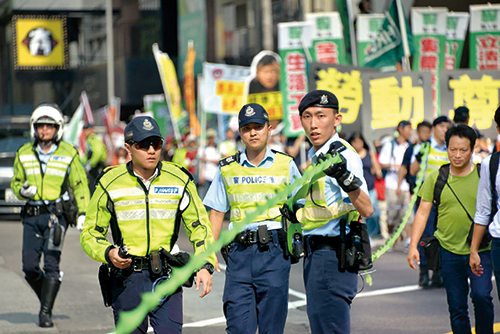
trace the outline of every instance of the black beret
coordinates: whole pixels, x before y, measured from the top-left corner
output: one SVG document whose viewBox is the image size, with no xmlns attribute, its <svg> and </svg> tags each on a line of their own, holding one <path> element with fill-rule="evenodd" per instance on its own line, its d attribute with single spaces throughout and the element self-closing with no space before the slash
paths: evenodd
<svg viewBox="0 0 500 334">
<path fill-rule="evenodd" d="M 337 97 L 332 93 L 328 91 L 322 90 L 315 90 L 310 92 L 303 97 L 299 105 L 299 114 L 302 115 L 303 111 L 310 107 L 315 107 L 330 108 L 334 109 L 339 110 L 339 105 Z"/>
</svg>

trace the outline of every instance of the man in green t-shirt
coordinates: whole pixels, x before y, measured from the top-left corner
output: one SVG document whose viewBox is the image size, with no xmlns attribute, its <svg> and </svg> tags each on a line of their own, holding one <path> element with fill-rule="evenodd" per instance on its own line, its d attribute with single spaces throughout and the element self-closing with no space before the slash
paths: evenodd
<svg viewBox="0 0 500 334">
<path fill-rule="evenodd" d="M 441 193 L 437 218 L 437 229 L 434 235 L 438 240 L 441 246 L 441 272 L 446 292 L 450 315 L 450 320 L 453 333 L 471 333 L 471 327 L 468 314 L 468 292 L 470 287 L 475 316 L 477 333 L 493 333 L 494 314 L 491 294 L 492 288 L 492 273 L 491 256 L 489 248 L 481 249 L 479 254 L 484 271 L 481 276 L 475 276 L 469 267 L 470 243 L 467 239 L 472 223 L 470 217 L 474 216 L 476 209 L 476 199 L 479 177 L 476 166 L 471 161 L 473 150 L 477 136 L 473 129 L 465 125 L 459 125 L 449 129 L 446 133 L 447 154 L 450 161 L 449 175 Z M 422 199 L 413 223 L 410 247 L 408 255 L 408 262 L 411 268 L 417 269 L 415 262 L 420 265 L 420 258 L 417 246 L 424 229 L 433 204 L 434 190 L 439 170 L 430 174 L 423 185 L 419 194 Z"/>
</svg>

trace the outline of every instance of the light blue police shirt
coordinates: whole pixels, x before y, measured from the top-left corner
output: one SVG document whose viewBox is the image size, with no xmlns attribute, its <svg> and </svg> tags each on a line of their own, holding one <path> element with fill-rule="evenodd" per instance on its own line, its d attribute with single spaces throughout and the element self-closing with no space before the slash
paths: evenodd
<svg viewBox="0 0 500 334">
<path fill-rule="evenodd" d="M 339 137 L 338 133 L 335 133 L 317 152 L 312 147 L 308 155 L 314 165 L 318 162 L 318 157 L 321 153 L 326 154 L 329 150 L 331 142 L 339 141 L 348 147 L 340 153 L 346 159 L 347 170 L 351 171 L 354 175 L 362 181 L 361 190 L 368 194 L 366 182 L 363 176 L 363 167 L 361 159 L 357 153 L 350 146 L 347 142 Z M 344 192 L 340 187 L 336 179 L 328 176 L 326 176 L 325 185 L 325 198 L 328 206 L 332 205 L 342 199 L 345 203 L 351 203 L 347 193 Z M 342 217 L 331 220 L 321 227 L 303 231 L 303 235 L 318 235 L 334 237 L 340 235 L 340 226 L 339 222 Z M 345 232 L 349 232 L 348 226 Z"/>
<path fill-rule="evenodd" d="M 230 210 L 230 204 L 221 171 L 220 164 L 215 175 L 215 176 L 203 201 L 204 205 L 219 212 L 226 212 Z M 250 163 L 244 150 L 240 155 L 239 162 L 241 166 L 246 167 L 253 168 L 257 167 L 268 168 L 273 165 L 276 154 L 267 147 L 264 159 L 256 166 Z M 243 230 L 257 230 L 259 225 L 266 224 L 269 230 L 282 228 L 280 221 L 262 221 L 248 224 Z M 289 166 L 289 179 L 290 185 L 297 178 L 302 177 L 294 161 L 291 159 Z M 232 229 L 233 225 L 231 222 L 228 228 Z M 299 190 L 297 188 L 294 193 Z"/>
<path fill-rule="evenodd" d="M 476 212 L 474 218 L 474 223 L 485 226 L 489 225 L 489 219 L 492 202 L 490 184 L 490 173 L 489 166 L 491 158 L 491 155 L 490 155 L 484 159 L 481 164 L 480 177 L 478 188 L 476 204 Z M 492 236 L 496 238 L 500 238 L 500 210 L 495 215 L 489 227 L 489 231 Z M 497 171 L 495 183 L 495 189 L 497 196 L 496 204 L 498 209 L 500 206 L 500 188 L 500 167 Z"/>
</svg>

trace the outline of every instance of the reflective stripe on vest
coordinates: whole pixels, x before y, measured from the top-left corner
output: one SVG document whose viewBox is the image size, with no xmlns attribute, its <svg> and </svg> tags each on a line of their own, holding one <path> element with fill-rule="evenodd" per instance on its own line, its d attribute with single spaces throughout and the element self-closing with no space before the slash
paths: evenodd
<svg viewBox="0 0 500 334">
<path fill-rule="evenodd" d="M 450 162 L 449 161 L 448 155 L 446 151 L 444 152 L 437 151 L 436 149 L 431 146 L 429 152 L 427 162 L 427 166 L 424 175 L 424 179 L 427 179 L 431 173 L 437 170 L 443 165 Z"/>
<path fill-rule="evenodd" d="M 269 199 L 275 196 L 276 192 L 284 190 L 289 183 L 289 165 L 292 158 L 283 154 L 277 153 L 274 161 L 271 167 L 267 168 L 259 167 L 243 167 L 237 161 L 221 167 L 221 172 L 223 177 L 231 208 L 231 222 L 241 222 L 259 206 L 266 204 Z M 268 220 L 281 221 L 281 215 L 279 208 L 285 203 L 285 197 L 277 205 L 271 208 L 265 213 L 255 218 L 253 222 Z"/>
<path fill-rule="evenodd" d="M 341 200 L 328 206 L 325 195 L 325 184 L 326 176 L 317 180 L 312 186 L 306 197 L 304 208 L 298 210 L 296 214 L 298 220 L 303 224 L 303 229 L 307 230 L 317 228 L 323 226 L 331 220 L 345 215 L 352 211 L 356 210 L 354 206 Z"/>
<path fill-rule="evenodd" d="M 26 178 L 30 185 L 37 186 L 38 190 L 36 195 L 33 198 L 33 200 L 47 200 L 51 201 L 56 200 L 61 196 L 61 188 L 73 158 L 72 156 L 67 156 L 64 150 L 62 150 L 58 147 L 55 152 L 51 155 L 47 164 L 45 172 L 42 180 L 40 163 L 32 150 L 30 145 L 29 149 L 19 152 L 19 160 L 21 163 L 25 172 Z"/>
<path fill-rule="evenodd" d="M 174 232 L 176 215 L 185 185 L 181 182 L 167 173 L 162 172 L 151 184 L 147 198 L 144 190 L 139 184 L 137 179 L 127 173 L 120 177 L 118 182 L 112 182 L 105 187 L 108 194 L 113 203 L 117 221 L 121 232 L 127 246 L 134 249 L 134 255 L 141 256 L 147 255 L 148 251 L 169 245 Z"/>
</svg>

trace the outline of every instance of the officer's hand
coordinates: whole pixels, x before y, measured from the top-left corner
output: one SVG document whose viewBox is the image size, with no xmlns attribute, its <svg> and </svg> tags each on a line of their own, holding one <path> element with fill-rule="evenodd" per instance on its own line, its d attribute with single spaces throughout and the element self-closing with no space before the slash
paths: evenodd
<svg viewBox="0 0 500 334">
<path fill-rule="evenodd" d="M 213 283 L 213 279 L 212 276 L 207 269 L 202 269 L 197 273 L 196 278 L 196 291 L 199 291 L 201 283 L 203 286 L 202 292 L 199 297 L 202 298 L 206 295 L 211 292 Z"/>
<path fill-rule="evenodd" d="M 480 276 L 483 274 L 484 270 L 481 264 L 481 260 L 479 256 L 478 252 L 471 252 L 470 255 L 470 264 L 469 262 L 472 271 L 474 275 L 479 276 Z"/>
<path fill-rule="evenodd" d="M 422 152 L 419 152 L 415 157 L 417 162 L 420 163 L 422 162 L 422 156 L 423 156 Z"/>
<path fill-rule="evenodd" d="M 287 219 L 289 221 L 293 223 L 298 223 L 296 216 L 296 215 L 289 207 L 286 203 L 280 208 L 280 211 L 283 217 Z"/>
<path fill-rule="evenodd" d="M 119 256 L 118 252 L 119 248 L 114 248 L 109 251 L 108 256 L 114 266 L 119 269 L 124 269 L 128 268 L 131 264 L 132 261 L 131 258 L 123 258 Z"/>
<path fill-rule="evenodd" d="M 420 265 L 420 258 L 419 253 L 417 247 L 410 247 L 407 259 L 408 261 L 409 266 L 413 269 L 416 270 L 417 268 L 415 264 Z"/>
<path fill-rule="evenodd" d="M 341 161 L 333 164 L 327 168 L 323 171 L 326 175 L 336 179 L 339 185 L 346 193 L 359 189 L 362 183 L 360 179 L 356 177 L 353 173 L 347 170 L 345 158 L 339 154 Z M 322 153 L 318 157 L 318 161 L 323 161 L 327 159 Z"/>
<path fill-rule="evenodd" d="M 83 228 L 85 221 L 85 215 L 81 214 L 83 215 L 79 215 L 77 221 L 77 229 L 80 231 L 84 230 L 83 229 Z"/>
<path fill-rule="evenodd" d="M 28 181 L 26 181 L 20 191 L 21 196 L 25 197 L 26 198 L 30 198 L 34 196 L 37 192 L 37 187 L 35 186 L 30 186 Z"/>
</svg>

